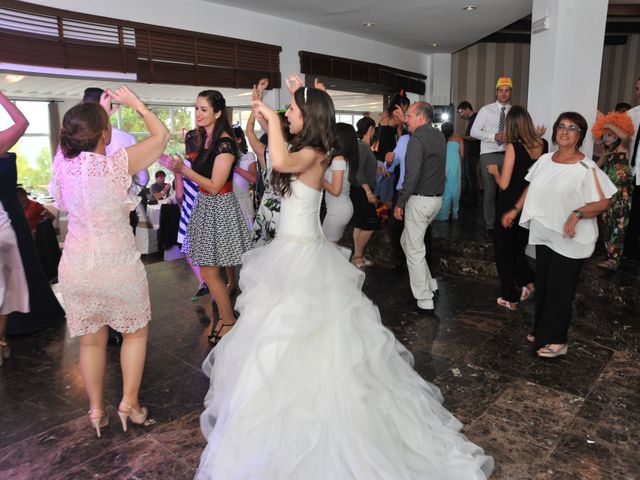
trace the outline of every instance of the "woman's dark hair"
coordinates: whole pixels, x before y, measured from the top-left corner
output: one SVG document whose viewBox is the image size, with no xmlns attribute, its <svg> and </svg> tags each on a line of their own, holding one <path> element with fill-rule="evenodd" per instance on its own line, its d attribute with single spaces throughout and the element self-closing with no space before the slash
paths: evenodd
<svg viewBox="0 0 640 480">
<path fill-rule="evenodd" d="M 454 127 L 453 123 L 449 122 L 446 122 L 441 125 L 441 131 L 445 137 L 447 141 L 454 132 Z"/>
<path fill-rule="evenodd" d="M 362 117 L 356 124 L 356 133 L 358 139 L 362 139 L 366 134 L 370 128 L 376 126 L 375 121 L 370 117 Z"/>
<path fill-rule="evenodd" d="M 74 158 L 84 151 L 93 151 L 96 147 L 103 132 L 109 128 L 109 119 L 107 114 L 103 107 L 97 103 L 83 103 L 72 107 L 64 116 L 60 133 L 60 146 L 65 157 L 68 158 Z"/>
<path fill-rule="evenodd" d="M 391 117 L 391 115 L 398 105 L 405 110 L 409 107 L 410 103 L 409 99 L 403 91 L 394 95 L 391 100 L 387 108 L 387 112 Z"/>
<path fill-rule="evenodd" d="M 619 112 L 625 112 L 631 109 L 632 107 L 632 105 L 628 103 L 625 102 L 621 102 L 615 105 L 614 111 Z"/>
<path fill-rule="evenodd" d="M 580 113 L 570 111 L 561 113 L 553 125 L 552 136 L 552 142 L 554 145 L 557 144 L 556 138 L 558 126 L 562 120 L 567 120 L 577 125 L 580 130 L 579 133 L 579 139 L 575 149 L 580 149 L 585 138 L 588 130 L 588 125 L 586 120 Z"/>
<path fill-rule="evenodd" d="M 357 184 L 356 177 L 359 165 L 359 154 L 357 138 L 355 130 L 352 125 L 345 123 L 337 123 L 336 128 L 334 156 L 341 156 L 345 158 L 349 168 L 349 182 L 353 184 Z"/>
<path fill-rule="evenodd" d="M 216 140 L 220 138 L 224 132 L 232 138 L 235 138 L 233 130 L 231 126 L 225 100 L 222 94 L 216 90 L 204 90 L 199 93 L 198 96 L 206 99 L 208 103 L 215 113 L 221 112 L 221 115 L 215 121 L 214 129 L 212 135 L 212 140 L 208 148 L 207 155 L 201 158 L 207 158 Z M 206 143 L 206 129 L 198 126 L 196 138 L 196 151 L 200 153 L 204 150 Z"/>
<path fill-rule="evenodd" d="M 335 111 L 332 99 L 326 92 L 315 88 L 302 87 L 294 92 L 294 99 L 302 114 L 303 122 L 302 130 L 291 140 L 290 152 L 298 152 L 305 148 L 312 148 L 325 155 L 325 160 L 327 164 L 331 161 L 333 154 L 335 123 Z M 272 182 L 276 191 L 284 196 L 290 194 L 291 175 L 287 173 L 274 172 L 272 176 Z"/>
<path fill-rule="evenodd" d="M 248 151 L 248 147 L 246 138 L 243 130 L 241 126 L 237 126 L 233 127 L 233 135 L 236 140 L 241 140 L 239 146 L 239 150 L 245 155 Z"/>
</svg>

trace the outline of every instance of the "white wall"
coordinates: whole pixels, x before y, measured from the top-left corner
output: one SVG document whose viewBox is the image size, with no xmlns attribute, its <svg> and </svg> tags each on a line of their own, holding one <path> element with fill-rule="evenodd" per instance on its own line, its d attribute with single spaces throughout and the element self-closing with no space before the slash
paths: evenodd
<svg viewBox="0 0 640 480">
<path fill-rule="evenodd" d="M 301 23 L 199 0 L 114 0 L 106 1 L 88 0 L 81 2 L 74 0 L 35 0 L 34 3 L 67 10 L 138 22 L 237 38 L 282 46 L 280 60 L 283 83 L 287 76 L 300 70 L 298 51 L 303 50 L 371 62 L 424 74 L 431 78 L 429 55 Z M 275 91 L 266 99 L 273 104 L 286 104 L 289 99 L 285 88 L 278 103 Z M 450 68 L 445 72 L 449 74 Z"/>
<path fill-rule="evenodd" d="M 452 54 L 432 54 L 428 60 L 429 70 L 432 74 L 427 85 L 426 99 L 434 105 L 448 105 L 451 101 L 452 58 Z"/>
</svg>

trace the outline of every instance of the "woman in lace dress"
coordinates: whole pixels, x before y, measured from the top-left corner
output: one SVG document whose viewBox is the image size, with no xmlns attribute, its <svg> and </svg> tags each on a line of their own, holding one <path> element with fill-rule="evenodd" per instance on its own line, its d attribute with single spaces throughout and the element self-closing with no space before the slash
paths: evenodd
<svg viewBox="0 0 640 480">
<path fill-rule="evenodd" d="M 139 404 L 139 393 L 146 353 L 148 326 L 151 316 L 146 274 L 135 247 L 134 237 L 128 221 L 129 212 L 135 207 L 135 201 L 130 200 L 127 193 L 133 174 L 150 166 L 161 155 L 170 137 L 162 121 L 141 102 L 125 85 L 109 94 L 116 100 L 138 112 L 149 130 L 150 137 L 135 145 L 121 149 L 107 157 L 105 151 L 111 139 L 111 126 L 104 108 L 98 103 L 79 104 L 65 113 L 60 138 L 60 148 L 54 161 L 54 173 L 50 187 L 60 209 L 68 211 L 68 231 L 59 270 L 60 285 L 65 305 L 70 336 L 80 336 L 80 367 L 90 405 L 89 419 L 97 434 L 108 424 L 104 403 L 104 381 L 106 365 L 107 325 L 124 335 L 120 357 L 123 381 L 123 394 L 118 413 L 126 432 L 128 419 L 137 424 L 144 424 L 148 411 Z"/>
</svg>

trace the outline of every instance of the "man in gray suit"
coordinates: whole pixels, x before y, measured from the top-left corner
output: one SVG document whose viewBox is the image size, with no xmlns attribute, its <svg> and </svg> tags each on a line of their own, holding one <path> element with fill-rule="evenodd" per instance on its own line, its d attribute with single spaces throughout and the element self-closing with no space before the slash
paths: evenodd
<svg viewBox="0 0 640 480">
<path fill-rule="evenodd" d="M 432 276 L 425 258 L 426 249 L 424 241 L 425 232 L 441 208 L 445 179 L 446 153 L 446 142 L 443 134 L 431 126 L 434 113 L 431 104 L 424 102 L 415 102 L 408 110 L 404 121 L 412 134 L 408 144 L 405 158 L 406 172 L 402 188 L 398 193 L 398 198 L 393 216 L 400 221 L 404 216 L 404 228 L 401 239 L 401 244 L 406 256 L 411 288 L 419 310 L 432 312 L 434 308 L 433 297 L 438 288 L 437 282 Z"/>
</svg>

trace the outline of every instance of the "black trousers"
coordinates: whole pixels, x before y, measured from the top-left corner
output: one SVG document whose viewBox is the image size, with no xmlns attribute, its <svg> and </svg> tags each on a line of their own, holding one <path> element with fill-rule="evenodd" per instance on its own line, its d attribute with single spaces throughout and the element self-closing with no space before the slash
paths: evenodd
<svg viewBox="0 0 640 480">
<path fill-rule="evenodd" d="M 569 328 L 573 303 L 579 278 L 585 259 L 573 259 L 564 256 L 543 245 L 536 245 L 536 274 L 535 319 L 534 332 L 536 348 L 541 348 L 548 344 L 562 344 L 567 343 L 567 333 Z"/>
<path fill-rule="evenodd" d="M 525 286 L 534 281 L 535 276 L 529 265 L 527 258 L 525 254 L 525 249 L 528 242 L 528 230 L 522 227 L 517 224 L 518 220 L 514 220 L 514 226 L 510 228 L 504 228 L 499 220 L 496 218 L 495 229 L 494 252 L 496 265 L 501 283 L 500 296 L 505 300 L 512 302 L 518 302 L 521 294 L 521 287 Z"/>
<path fill-rule="evenodd" d="M 631 258 L 640 259 L 640 186 L 635 186 L 632 197 L 632 203 L 628 226 L 625 234 L 624 251 L 625 255 Z"/>
</svg>

